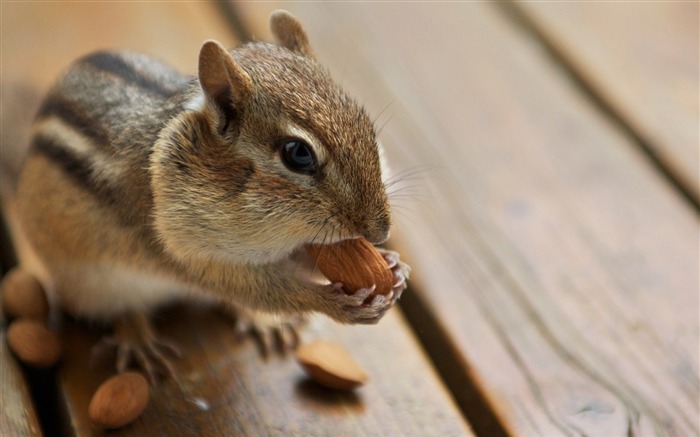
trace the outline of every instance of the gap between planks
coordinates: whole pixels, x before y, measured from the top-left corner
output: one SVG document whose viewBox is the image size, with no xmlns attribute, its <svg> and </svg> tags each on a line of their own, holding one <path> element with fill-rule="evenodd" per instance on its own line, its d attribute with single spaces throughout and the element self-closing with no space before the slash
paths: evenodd
<svg viewBox="0 0 700 437">
<path fill-rule="evenodd" d="M 442 374 L 443 380 L 455 391 L 454 383 L 461 384 L 466 379 L 472 387 L 478 387 L 478 382 L 461 355 L 455 353 L 451 354 L 443 354 L 445 349 L 455 350 L 446 331 L 438 323 L 437 316 L 428 317 L 432 314 L 431 309 L 424 306 L 429 301 L 421 299 L 423 295 L 415 295 L 418 291 L 423 292 L 423 287 L 419 290 L 414 290 L 414 294 L 408 294 L 404 299 L 404 307 L 414 329 L 428 351 L 431 358 Z M 538 316 L 532 323 L 538 332 L 543 333 L 543 339 L 548 345 L 553 346 L 559 360 L 568 363 L 576 361 L 576 357 L 572 355 L 570 349 L 558 347 L 560 343 L 546 328 Z M 596 112 L 605 119 L 605 124 L 610 123 L 611 131 L 623 129 L 624 134 L 625 123 L 621 120 L 622 127 L 609 122 L 610 116 L 597 105 L 584 105 L 589 107 L 590 112 Z M 525 312 L 529 315 L 534 313 L 531 304 L 519 289 L 518 284 L 515 284 L 515 294 L 513 299 L 522 304 Z M 574 83 L 574 93 L 581 102 L 587 103 L 591 97 L 586 89 L 586 84 L 581 81 Z M 473 399 L 473 393 L 479 393 L 475 391 L 471 393 L 458 393 L 461 399 L 459 403 L 464 413 L 472 406 L 468 403 Z M 461 376 L 462 380 L 457 380 L 452 370 L 459 366 L 468 370 L 467 374 Z M 592 373 L 587 366 L 576 362 L 575 369 L 589 377 Z M 537 402 L 542 408 L 542 390 L 536 387 L 531 387 Z M 513 355 L 518 353 L 513 350 L 512 343 L 504 344 L 514 362 L 521 362 Z M 547 56 L 554 57 L 554 68 L 559 72 L 562 67 L 560 61 L 549 52 Z M 482 251 L 489 255 L 493 255 L 493 250 L 483 245 L 481 240 L 478 245 Z M 478 428 L 474 418 L 470 418 L 472 423 L 479 434 L 483 433 L 489 435 L 485 428 Z M 537 384 L 532 382 L 529 370 L 525 369 L 523 373 L 531 386 Z M 514 27 L 514 31 L 522 33 L 522 27 L 513 26 L 511 20 L 502 20 L 508 21 L 510 27 Z M 598 384 L 613 392 L 605 381 L 597 380 Z M 498 273 L 502 273 L 502 265 L 489 266 L 489 270 L 493 267 Z M 555 422 L 552 418 L 552 413 L 547 408 L 543 408 L 550 421 Z M 628 429 L 629 434 L 634 432 L 631 422 L 632 418 L 629 416 Z M 638 155 L 637 146 L 632 142 L 631 151 Z M 526 33 L 524 38 L 535 42 L 539 42 Z M 490 420 L 491 424 L 500 424 L 495 416 Z M 571 77 L 576 71 L 571 71 L 568 75 L 570 80 L 576 80 L 575 76 Z M 504 282 L 513 283 L 513 278 L 508 275 Z M 557 422 L 553 424 L 562 432 L 562 424 Z M 236 5 L 242 10 L 248 6 L 244 5 Z M 500 15 L 504 14 L 502 9 L 495 11 Z M 418 298 L 411 303 L 411 296 Z M 673 197 L 677 196 L 678 191 L 674 190 Z M 631 137 L 628 132 L 627 137 Z"/>
<path fill-rule="evenodd" d="M 649 163 L 675 190 L 689 205 L 693 207 L 696 213 L 700 213 L 700 199 L 696 196 L 697 189 L 692 181 L 675 171 L 673 165 L 659 152 L 657 147 L 635 129 L 624 114 L 616 108 L 606 96 L 597 90 L 586 76 L 582 74 L 571 59 L 529 15 L 526 11 L 513 0 L 505 0 L 494 4 L 514 25 L 518 29 L 537 42 L 544 48 L 544 52 L 560 69 L 562 73 L 581 93 L 599 111 L 624 135 L 630 139 L 630 143 L 635 145 L 637 150 L 646 158 Z"/>
<path fill-rule="evenodd" d="M 480 383 L 473 378 L 473 375 L 463 371 L 470 366 L 455 352 L 459 349 L 454 345 L 445 329 L 436 318 L 435 312 L 427 309 L 427 303 L 420 298 L 421 294 L 415 292 L 414 287 L 409 286 L 402 297 L 400 307 L 410 327 L 444 383 L 465 418 L 471 425 L 475 433 L 480 436 L 501 437 L 508 436 L 507 427 L 485 396 Z"/>
</svg>

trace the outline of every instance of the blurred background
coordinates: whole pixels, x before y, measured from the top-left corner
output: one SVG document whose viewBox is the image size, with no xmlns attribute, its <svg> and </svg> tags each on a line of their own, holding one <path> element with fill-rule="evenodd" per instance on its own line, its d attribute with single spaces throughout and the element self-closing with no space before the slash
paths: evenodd
<svg viewBox="0 0 700 437">
<path fill-rule="evenodd" d="M 13 181 L 28 143 L 30 120 L 52 80 L 75 58 L 100 48 L 120 48 L 150 53 L 193 75 L 201 42 L 213 37 L 231 48 L 245 40 L 270 40 L 266 17 L 276 8 L 287 8 L 303 22 L 319 61 L 375 118 L 395 182 L 389 192 L 396 216 L 391 244 L 413 267 L 411 288 L 402 301 L 405 335 L 417 338 L 463 416 L 478 435 L 499 432 L 517 435 L 696 435 L 699 431 L 699 247 L 699 13 L 697 2 L 467 2 L 463 3 L 151 2 L 74 3 L 70 2 L 2 2 L 0 157 L 4 214 L 11 214 Z M 4 238 L 5 265 L 13 261 Z"/>
</svg>

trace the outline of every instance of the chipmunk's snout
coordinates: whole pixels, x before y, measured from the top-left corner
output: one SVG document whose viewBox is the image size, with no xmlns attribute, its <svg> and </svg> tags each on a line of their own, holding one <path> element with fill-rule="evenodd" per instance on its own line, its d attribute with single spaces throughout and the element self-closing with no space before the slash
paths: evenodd
<svg viewBox="0 0 700 437">
<path fill-rule="evenodd" d="M 362 236 L 368 241 L 373 244 L 381 244 L 388 240 L 390 233 L 390 223 L 389 216 L 386 215 L 377 220 L 366 222 L 361 232 Z"/>
<path fill-rule="evenodd" d="M 389 228 L 379 231 L 373 231 L 364 233 L 363 236 L 366 240 L 373 244 L 379 244 L 383 243 L 387 241 L 390 235 Z"/>
</svg>

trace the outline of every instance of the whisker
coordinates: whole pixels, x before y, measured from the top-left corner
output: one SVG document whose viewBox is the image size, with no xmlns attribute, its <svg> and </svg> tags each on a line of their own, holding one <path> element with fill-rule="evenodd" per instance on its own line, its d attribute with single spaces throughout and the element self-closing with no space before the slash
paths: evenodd
<svg viewBox="0 0 700 437">
<path fill-rule="evenodd" d="M 376 123 L 386 110 L 394 104 L 394 100 L 392 100 L 386 105 L 380 111 L 372 122 L 373 125 L 376 125 Z"/>
<path fill-rule="evenodd" d="M 424 190 L 420 190 L 419 187 L 411 187 L 404 190 L 397 190 L 387 194 L 390 200 L 394 199 L 403 198 L 411 198 L 415 197 L 422 198 L 428 198 L 433 197 L 425 194 Z"/>
<path fill-rule="evenodd" d="M 404 196 L 399 196 L 389 199 L 389 203 L 392 208 L 398 206 L 402 207 L 407 206 L 414 206 L 418 205 L 424 207 L 427 202 L 434 198 L 430 196 L 426 195 L 406 195 Z"/>
<path fill-rule="evenodd" d="M 390 202 L 392 209 L 396 207 L 402 208 L 413 207 L 419 206 L 417 207 L 423 208 L 427 199 L 420 199 L 420 202 L 416 202 L 414 198 L 410 197 L 399 198 L 397 202 L 392 201 Z"/>
<path fill-rule="evenodd" d="M 395 211 L 400 219 L 405 219 L 409 221 L 412 225 L 418 226 L 417 222 L 415 221 L 415 217 L 412 215 L 408 213 L 412 211 L 405 211 L 401 209 L 398 209 Z"/>
<path fill-rule="evenodd" d="M 318 260 L 321 256 L 324 250 L 328 250 L 327 247 L 327 241 L 329 237 L 329 233 L 327 229 L 326 229 L 324 233 L 323 239 L 321 243 L 321 246 L 316 257 L 313 271 L 315 272 L 316 266 L 318 262 Z M 331 233 L 333 232 L 334 228 L 335 227 L 331 227 Z"/>
<path fill-rule="evenodd" d="M 314 235 L 311 240 L 312 243 L 315 244 L 314 241 L 315 242 L 318 236 L 324 229 L 328 222 L 330 218 L 326 218 Z M 299 257 L 295 265 L 294 270 L 295 274 L 297 272 L 299 268 L 299 264 L 303 261 L 303 257 Z M 314 270 L 315 268 L 315 263 L 314 265 Z M 313 270 L 312 273 L 313 275 Z"/>
<path fill-rule="evenodd" d="M 376 135 L 379 136 L 388 123 L 393 119 L 393 114 L 391 114 L 387 120 L 383 123 L 382 124 L 379 128 L 375 128 L 376 132 Z"/>
<path fill-rule="evenodd" d="M 389 196 L 394 195 L 397 193 L 408 192 L 406 191 L 411 192 L 411 190 L 417 190 L 424 187 L 424 186 L 412 184 L 414 185 L 408 185 L 396 187 L 389 187 L 393 189 L 387 190 L 387 195 Z"/>
<path fill-rule="evenodd" d="M 318 237 L 328 223 L 330 219 L 328 216 L 321 225 L 317 231 L 314 235 L 311 241 L 314 242 L 315 242 Z"/>
<path fill-rule="evenodd" d="M 397 183 L 413 179 L 423 174 L 423 173 L 441 168 L 446 168 L 442 165 L 427 165 L 423 165 L 409 168 L 398 173 L 393 175 L 384 182 L 385 190 Z"/>
</svg>

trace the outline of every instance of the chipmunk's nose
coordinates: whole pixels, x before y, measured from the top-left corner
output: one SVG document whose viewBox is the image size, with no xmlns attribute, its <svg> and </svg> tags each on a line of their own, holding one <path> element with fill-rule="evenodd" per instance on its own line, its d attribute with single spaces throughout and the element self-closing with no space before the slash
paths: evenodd
<svg viewBox="0 0 700 437">
<path fill-rule="evenodd" d="M 390 233 L 388 229 L 386 230 L 367 232 L 364 233 L 363 236 L 366 240 L 373 244 L 380 244 L 385 242 L 388 240 Z"/>
<path fill-rule="evenodd" d="M 390 235 L 390 221 L 388 215 L 382 217 L 382 218 L 366 224 L 362 233 L 362 236 L 368 241 L 373 244 L 379 244 L 383 243 L 387 241 Z"/>
<path fill-rule="evenodd" d="M 366 240 L 373 244 L 380 244 L 385 242 L 389 239 L 390 233 L 388 229 L 386 231 L 382 230 L 381 232 L 377 232 L 365 233 L 363 236 Z"/>
</svg>

